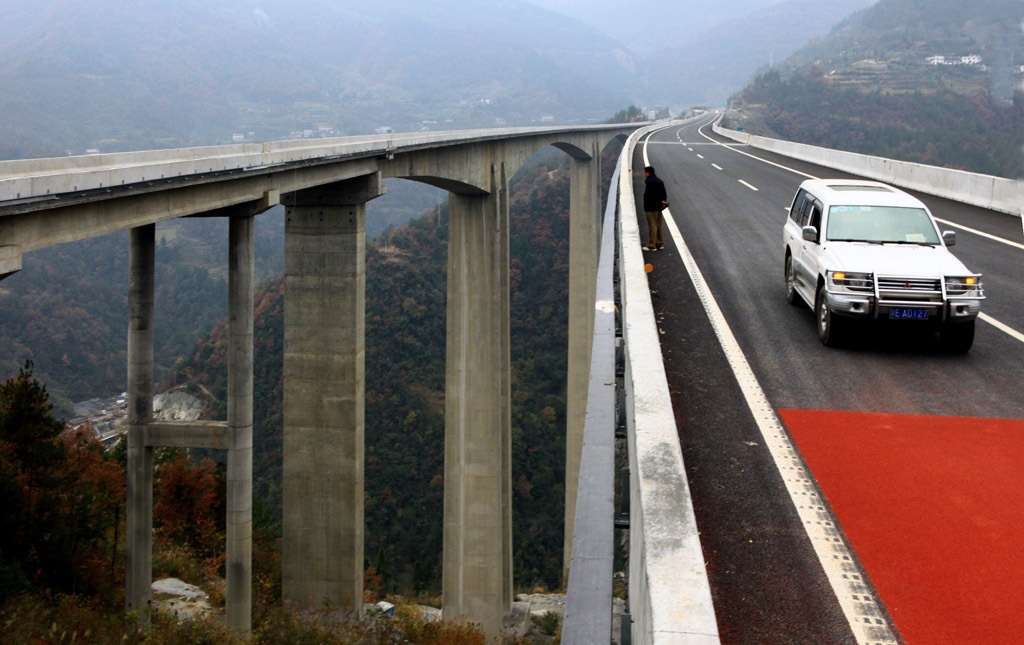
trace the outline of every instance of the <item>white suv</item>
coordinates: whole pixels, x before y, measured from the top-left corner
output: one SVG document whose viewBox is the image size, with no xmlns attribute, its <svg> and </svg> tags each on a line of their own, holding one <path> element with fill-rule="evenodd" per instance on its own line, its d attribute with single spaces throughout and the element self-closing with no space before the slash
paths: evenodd
<svg viewBox="0 0 1024 645">
<path fill-rule="evenodd" d="M 946 249 L 956 243 L 953 230 L 940 233 L 935 221 L 923 202 L 887 184 L 863 180 L 826 180 L 803 181 L 795 197 L 784 230 L 786 298 L 793 305 L 803 300 L 815 310 L 819 339 L 829 347 L 841 342 L 852 319 L 888 319 L 902 321 L 927 321 L 939 331 L 941 341 L 950 352 L 967 352 L 973 344 L 975 323 L 984 295 L 979 274 L 972 273 Z"/>
</svg>

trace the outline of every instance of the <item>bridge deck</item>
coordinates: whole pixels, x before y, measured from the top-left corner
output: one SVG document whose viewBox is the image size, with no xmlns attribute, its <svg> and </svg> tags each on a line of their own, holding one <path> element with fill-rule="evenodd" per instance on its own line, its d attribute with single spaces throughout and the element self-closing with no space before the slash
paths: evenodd
<svg viewBox="0 0 1024 645">
<path fill-rule="evenodd" d="M 1013 490 L 1010 464 L 1022 417 L 1016 385 L 1023 376 L 1024 289 L 1008 276 L 1018 274 L 1020 221 L 1005 214 L 918 194 L 946 227 L 962 231 L 953 250 L 973 270 L 983 272 L 988 299 L 983 308 L 994 322 L 978 321 L 978 339 L 968 356 L 946 356 L 933 335 L 890 325 L 871 326 L 842 349 L 823 348 L 815 336 L 813 313 L 807 308 L 789 306 L 783 298 L 782 223 L 796 187 L 806 176 L 847 177 L 851 175 L 733 144 L 721 147 L 709 129 L 672 127 L 653 136 L 647 152 L 667 184 L 675 230 L 665 239 L 665 250 L 645 253 L 667 375 L 723 642 L 953 642 L 1010 640 L 1023 624 L 1007 590 L 1022 565 L 1012 546 L 1024 506 Z M 830 584 L 820 547 L 813 547 L 809 532 L 849 551 L 838 560 L 846 584 Z M 793 454 L 777 466 L 771 438 L 759 428 L 758 416 L 771 418 Z M 735 342 L 726 349 L 701 299 L 712 293 Z M 763 407 L 750 409 L 747 377 L 733 370 L 739 352 L 766 399 Z M 863 615 L 866 600 L 877 599 L 878 613 L 851 620 L 841 609 L 843 595 L 848 606 Z M 702 271 L 704 287 L 695 287 L 685 255 Z M 643 194 L 642 178 L 634 178 L 637 199 Z M 796 478 L 797 499 L 788 495 Z"/>
</svg>

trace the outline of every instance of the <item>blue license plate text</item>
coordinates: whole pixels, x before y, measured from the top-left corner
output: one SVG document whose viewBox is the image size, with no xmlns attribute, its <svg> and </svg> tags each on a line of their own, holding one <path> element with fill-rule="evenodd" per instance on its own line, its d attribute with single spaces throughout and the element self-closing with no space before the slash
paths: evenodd
<svg viewBox="0 0 1024 645">
<path fill-rule="evenodd" d="M 890 319 L 928 319 L 928 310 L 919 308 L 892 308 L 889 315 Z"/>
</svg>

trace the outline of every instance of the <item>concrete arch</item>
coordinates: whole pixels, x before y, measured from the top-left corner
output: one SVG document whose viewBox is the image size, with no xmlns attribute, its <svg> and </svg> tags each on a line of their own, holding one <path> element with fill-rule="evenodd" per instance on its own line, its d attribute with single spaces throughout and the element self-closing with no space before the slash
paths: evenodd
<svg viewBox="0 0 1024 645">
<path fill-rule="evenodd" d="M 469 142 L 461 145 L 412 151 L 380 160 L 381 178 L 398 178 L 423 182 L 459 195 L 488 195 L 495 189 L 491 181 L 493 168 L 503 166 L 507 177 L 512 177 L 530 159 L 548 145 L 567 153 L 575 163 L 587 163 L 596 158 L 615 140 L 625 142 L 627 135 L 613 132 L 574 132 L 546 133 L 520 138 Z"/>
<path fill-rule="evenodd" d="M 582 161 L 586 161 L 593 158 L 590 153 L 574 144 L 563 142 L 555 142 L 550 145 L 559 149 L 568 154 L 573 158 Z"/>
</svg>

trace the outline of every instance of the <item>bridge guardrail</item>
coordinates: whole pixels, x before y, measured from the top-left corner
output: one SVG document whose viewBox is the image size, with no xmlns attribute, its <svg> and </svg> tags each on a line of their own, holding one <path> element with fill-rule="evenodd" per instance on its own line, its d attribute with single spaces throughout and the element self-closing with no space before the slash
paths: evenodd
<svg viewBox="0 0 1024 645">
<path fill-rule="evenodd" d="M 635 143 L 645 134 L 665 126 L 655 125 L 636 131 L 627 142 L 619 179 L 620 288 L 623 316 L 627 433 L 629 438 L 630 496 L 629 605 L 634 621 L 632 633 L 635 644 L 683 643 L 705 645 L 720 643 L 715 613 L 679 441 L 643 258 L 633 190 L 632 160 Z"/>
<path fill-rule="evenodd" d="M 956 201 L 1021 217 L 1024 212 L 1024 182 L 999 177 L 836 150 L 744 133 L 720 127 L 720 118 L 713 126 L 714 132 L 735 141 L 782 155 Z"/>
</svg>

